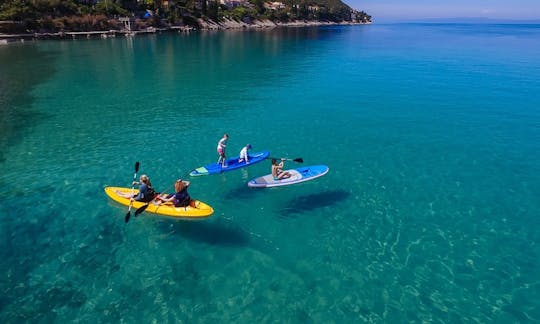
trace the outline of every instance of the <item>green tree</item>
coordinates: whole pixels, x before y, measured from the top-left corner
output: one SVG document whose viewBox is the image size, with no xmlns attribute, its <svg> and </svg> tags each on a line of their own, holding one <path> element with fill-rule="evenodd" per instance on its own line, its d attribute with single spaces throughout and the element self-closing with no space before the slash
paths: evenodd
<svg viewBox="0 0 540 324">
<path fill-rule="evenodd" d="M 218 21 L 219 15 L 219 3 L 217 0 L 213 1 L 214 0 L 209 0 L 207 14 L 206 16 L 211 19 L 215 21 Z"/>
<path fill-rule="evenodd" d="M 266 10 L 266 9 L 264 6 L 265 1 L 263 0 L 250 0 L 250 3 L 254 5 L 257 13 L 260 14 L 264 14 Z"/>
</svg>

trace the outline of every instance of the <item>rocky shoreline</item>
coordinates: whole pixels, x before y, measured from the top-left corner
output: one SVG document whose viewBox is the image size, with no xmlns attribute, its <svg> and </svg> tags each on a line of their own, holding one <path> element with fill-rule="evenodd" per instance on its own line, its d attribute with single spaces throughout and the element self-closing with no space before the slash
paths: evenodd
<svg viewBox="0 0 540 324">
<path fill-rule="evenodd" d="M 289 22 L 276 22 L 269 20 L 257 20 L 249 23 L 236 21 L 231 19 L 225 19 L 219 22 L 209 21 L 205 21 L 199 18 L 198 22 L 202 30 L 221 29 L 229 29 L 252 28 L 264 28 L 287 27 L 302 27 L 313 26 L 336 25 L 355 25 L 366 24 L 364 23 L 357 23 L 344 21 L 342 22 L 318 21 L 308 21 L 300 20 Z"/>
<path fill-rule="evenodd" d="M 366 23 L 347 22 L 311 21 L 274 22 L 270 20 L 259 20 L 248 22 L 242 22 L 230 19 L 226 19 L 218 22 L 200 19 L 198 21 L 200 27 L 196 28 L 189 26 L 173 26 L 162 28 L 151 27 L 140 30 L 120 30 L 69 32 L 43 33 L 7 34 L 0 33 L 0 45 L 12 42 L 23 42 L 27 40 L 54 39 L 102 38 L 106 38 L 119 36 L 134 36 L 140 34 L 148 34 L 168 32 L 178 32 L 182 33 L 200 30 L 214 30 L 269 29 L 283 27 L 305 27 L 316 26 L 339 25 L 357 25 L 370 24 L 370 22 Z"/>
</svg>

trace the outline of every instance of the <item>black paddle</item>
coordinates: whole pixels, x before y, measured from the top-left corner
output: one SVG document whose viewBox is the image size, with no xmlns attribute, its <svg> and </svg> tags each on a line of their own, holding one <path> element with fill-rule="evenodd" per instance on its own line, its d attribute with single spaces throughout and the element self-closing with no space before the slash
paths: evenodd
<svg viewBox="0 0 540 324">
<path fill-rule="evenodd" d="M 134 201 L 130 199 L 130 203 L 128 209 L 128 211 L 125 217 L 125 223 L 127 223 L 129 221 L 131 214 L 130 212 L 132 207 L 133 202 Z M 133 178 L 133 182 L 137 181 L 136 180 L 136 178 L 139 168 L 140 165 L 138 161 L 135 164 L 135 172 Z M 134 190 L 134 182 L 132 185 L 131 192 L 131 196 L 133 196 Z"/>
<path fill-rule="evenodd" d="M 149 201 L 148 203 L 140 207 L 136 210 L 134 216 L 135 214 L 135 218 L 136 217 L 140 214 L 146 210 L 150 203 Z M 194 170 L 190 170 L 185 176 L 180 179 L 182 179 L 186 177 Z"/>
<path fill-rule="evenodd" d="M 134 216 L 135 214 L 135 218 L 136 217 L 143 212 L 144 212 L 149 205 L 149 203 L 146 204 L 140 207 L 136 210 Z"/>
<path fill-rule="evenodd" d="M 271 159 L 280 160 L 282 159 L 288 161 L 292 161 L 300 163 L 304 163 L 303 158 L 297 158 L 293 159 L 285 158 L 280 158 L 268 157 L 265 159 Z"/>
</svg>

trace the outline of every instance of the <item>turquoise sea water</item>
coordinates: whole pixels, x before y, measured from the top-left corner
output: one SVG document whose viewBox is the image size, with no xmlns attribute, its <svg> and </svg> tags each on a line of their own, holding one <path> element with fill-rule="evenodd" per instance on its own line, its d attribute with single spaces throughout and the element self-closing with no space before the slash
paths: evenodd
<svg viewBox="0 0 540 324">
<path fill-rule="evenodd" d="M 426 322 L 446 323 L 539 322 L 540 314 L 540 25 L 397 24 L 242 32 L 175 34 L 96 40 L 29 42 L 0 47 L 0 238 L 0 322 L 94 322 L 279 323 Z M 244 144 L 251 143 L 254 151 L 269 150 L 273 156 L 305 159 L 303 165 L 326 164 L 331 168 L 327 176 L 295 186 L 264 190 L 247 188 L 247 180 L 270 172 L 269 162 L 221 175 L 192 178 L 191 195 L 212 205 L 216 213 L 207 220 L 194 222 L 178 221 L 145 214 L 124 223 L 127 208 L 110 201 L 103 192 L 104 186 L 130 186 L 136 160 L 158 190 L 171 190 L 172 181 L 199 166 L 217 160 L 215 145 L 225 131 L 230 135 L 228 155 L 236 155 Z"/>
</svg>

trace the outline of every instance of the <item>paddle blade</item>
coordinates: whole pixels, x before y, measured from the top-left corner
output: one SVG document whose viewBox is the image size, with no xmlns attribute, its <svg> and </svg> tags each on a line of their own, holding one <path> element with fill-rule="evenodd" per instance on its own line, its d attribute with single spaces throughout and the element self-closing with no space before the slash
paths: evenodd
<svg viewBox="0 0 540 324">
<path fill-rule="evenodd" d="M 150 204 L 145 204 L 147 205 L 144 205 L 139 208 L 135 211 L 135 217 L 136 217 L 143 212 L 144 212 L 149 205 Z"/>
<path fill-rule="evenodd" d="M 125 217 L 125 223 L 128 223 L 131 215 L 129 211 L 128 212 Z"/>
<path fill-rule="evenodd" d="M 135 173 L 138 173 L 140 165 L 141 164 L 137 161 L 135 164 Z"/>
<path fill-rule="evenodd" d="M 293 161 L 300 163 L 303 163 L 304 162 L 302 158 L 295 158 L 297 159 L 293 159 Z"/>
</svg>

